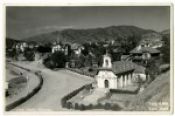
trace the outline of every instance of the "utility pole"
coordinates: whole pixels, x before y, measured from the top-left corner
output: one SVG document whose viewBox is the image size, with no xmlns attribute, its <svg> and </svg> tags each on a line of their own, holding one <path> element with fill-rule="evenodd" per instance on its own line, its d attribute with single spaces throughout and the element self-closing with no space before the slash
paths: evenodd
<svg viewBox="0 0 175 116">
<path fill-rule="evenodd" d="M 29 79 L 27 74 L 26 78 L 27 80 L 27 92 L 29 95 Z"/>
</svg>

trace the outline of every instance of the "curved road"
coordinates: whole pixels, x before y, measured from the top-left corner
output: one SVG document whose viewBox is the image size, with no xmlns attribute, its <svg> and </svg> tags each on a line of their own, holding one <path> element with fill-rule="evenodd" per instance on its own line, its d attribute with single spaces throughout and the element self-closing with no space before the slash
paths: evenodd
<svg viewBox="0 0 175 116">
<path fill-rule="evenodd" d="M 19 110 L 34 110 L 34 111 L 38 110 L 42 111 L 49 110 L 66 110 L 61 107 L 61 103 L 60 102 L 62 97 L 67 94 L 76 89 L 84 85 L 85 84 L 90 83 L 94 81 L 94 79 L 77 74 L 68 70 L 64 70 L 64 69 L 56 71 L 54 71 L 47 69 L 41 69 L 44 81 L 43 85 L 40 91 L 35 95 L 27 101 L 14 109 L 12 109 L 16 111 Z M 24 67 L 28 68 L 27 66 Z"/>
</svg>

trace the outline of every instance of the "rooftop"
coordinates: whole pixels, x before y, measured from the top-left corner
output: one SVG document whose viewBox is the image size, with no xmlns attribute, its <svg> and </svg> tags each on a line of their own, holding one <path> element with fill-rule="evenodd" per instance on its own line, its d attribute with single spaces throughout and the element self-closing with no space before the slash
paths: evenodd
<svg viewBox="0 0 175 116">
<path fill-rule="evenodd" d="M 136 48 L 135 48 L 129 52 L 132 53 L 143 53 L 147 52 L 152 54 L 156 53 L 160 53 L 160 51 L 154 48 L 148 47 L 141 47 L 140 49 Z"/>
<path fill-rule="evenodd" d="M 145 67 L 141 66 L 142 65 L 137 65 L 137 64 L 130 61 L 115 61 L 117 62 L 113 62 L 113 68 L 112 69 L 115 74 L 117 74 L 129 71 L 134 71 L 136 73 L 145 73 Z"/>
<path fill-rule="evenodd" d="M 82 45 L 77 43 L 73 43 L 72 45 L 71 43 L 71 49 L 79 49 L 77 48 L 82 47 Z"/>
<path fill-rule="evenodd" d="M 112 66 L 113 64 L 112 68 L 102 68 L 102 67 L 97 69 L 101 70 L 105 70 L 112 71 L 116 74 L 119 74 L 127 72 L 132 71 L 135 73 L 145 73 L 145 67 L 141 66 L 142 65 L 137 65 L 137 64 L 130 61 L 115 61 L 117 62 L 113 62 Z"/>
</svg>

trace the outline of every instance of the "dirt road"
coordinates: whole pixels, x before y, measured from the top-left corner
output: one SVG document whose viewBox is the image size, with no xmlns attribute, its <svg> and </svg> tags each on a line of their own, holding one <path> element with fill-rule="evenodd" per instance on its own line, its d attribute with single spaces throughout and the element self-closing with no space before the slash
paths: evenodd
<svg viewBox="0 0 175 116">
<path fill-rule="evenodd" d="M 42 71 L 44 82 L 42 87 L 40 91 L 30 99 L 21 105 L 15 108 L 14 110 L 36 110 L 44 111 L 49 110 L 57 110 L 55 111 L 62 110 L 66 110 L 61 107 L 60 101 L 63 96 L 76 89 L 80 87 L 85 84 L 90 83 L 94 81 L 92 78 L 85 77 L 74 73 L 67 70 L 62 69 L 62 70 L 55 71 L 47 69 L 43 69 L 40 71 Z M 29 64 L 28 67 L 30 67 Z M 26 67 L 27 69 L 27 66 Z"/>
</svg>

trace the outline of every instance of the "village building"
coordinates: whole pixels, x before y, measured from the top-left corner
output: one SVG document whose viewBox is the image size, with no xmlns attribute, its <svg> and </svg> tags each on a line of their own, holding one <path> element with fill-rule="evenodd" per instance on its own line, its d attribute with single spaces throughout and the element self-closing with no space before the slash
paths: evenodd
<svg viewBox="0 0 175 116">
<path fill-rule="evenodd" d="M 70 56 L 71 54 L 71 46 L 69 44 L 65 44 L 63 48 L 64 48 L 64 53 L 66 56 Z"/>
<path fill-rule="evenodd" d="M 31 49 L 36 49 L 34 48 L 39 47 L 36 42 L 29 42 L 28 44 L 28 48 Z"/>
<path fill-rule="evenodd" d="M 61 51 L 62 49 L 61 45 L 57 44 L 55 45 L 53 45 L 52 48 L 52 53 L 54 53 L 58 51 Z"/>
<path fill-rule="evenodd" d="M 103 63 L 102 67 L 98 69 L 98 74 L 96 75 L 97 87 L 98 88 L 118 89 L 122 89 L 128 86 L 133 84 L 133 83 L 138 81 L 139 80 L 146 81 L 146 79 L 145 68 L 134 63 L 130 61 L 117 61 L 112 63 L 111 61 L 111 57 L 107 54 L 103 56 Z"/>
<path fill-rule="evenodd" d="M 14 48 L 18 51 L 23 52 L 24 52 L 24 51 L 28 46 L 26 45 L 29 45 L 25 42 L 20 42 L 18 43 L 15 44 L 15 47 L 12 48 Z"/>
<path fill-rule="evenodd" d="M 82 51 L 83 49 L 84 51 L 84 47 L 80 44 L 76 43 L 72 43 L 74 44 L 71 44 L 71 48 L 76 55 L 80 55 Z"/>
<path fill-rule="evenodd" d="M 156 49 L 151 47 L 147 47 L 140 45 L 134 49 L 130 51 L 130 55 L 132 56 L 132 61 L 137 62 L 141 62 L 145 60 L 149 60 L 151 58 L 159 57 L 160 55 L 160 51 Z"/>
</svg>

